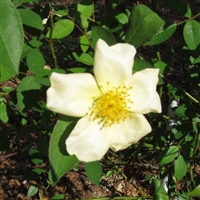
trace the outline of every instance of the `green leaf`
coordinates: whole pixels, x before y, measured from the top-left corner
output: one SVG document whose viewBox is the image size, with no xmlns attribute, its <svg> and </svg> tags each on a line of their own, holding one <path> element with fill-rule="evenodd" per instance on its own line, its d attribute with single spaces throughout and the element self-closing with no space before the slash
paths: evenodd
<svg viewBox="0 0 200 200">
<path fill-rule="evenodd" d="M 177 26 L 176 24 L 171 22 L 168 22 L 164 24 L 156 34 L 156 35 L 153 36 L 150 41 L 146 42 L 145 45 L 154 45 L 159 44 L 169 39 L 173 34 L 176 30 Z"/>
<path fill-rule="evenodd" d="M 37 149 L 30 148 L 29 152 L 29 156 L 32 162 L 37 165 L 38 163 L 38 165 L 43 163 L 42 155 L 40 153 Z"/>
<path fill-rule="evenodd" d="M 56 194 L 58 195 L 54 195 L 50 200 L 64 200 L 64 195 L 60 194 Z"/>
<path fill-rule="evenodd" d="M 9 93 L 14 90 L 13 89 L 13 88 L 9 86 L 4 86 L 2 89 L 3 92 Z"/>
<path fill-rule="evenodd" d="M 3 64 L 3 61 L 0 60 L 0 77 L 0 82 L 7 81 L 8 80 L 16 74 L 16 72 L 11 68 L 6 67 L 8 66 L 2 66 L 1 64 Z M 0 58 L 1 60 L 1 56 L 0 54 Z"/>
<path fill-rule="evenodd" d="M 30 42 L 29 40 L 29 44 L 34 47 L 36 48 L 40 48 L 38 47 L 42 46 L 43 43 L 41 41 L 37 40 L 36 36 L 35 38 L 34 36 Z"/>
<path fill-rule="evenodd" d="M 87 19 L 82 15 L 80 13 L 80 18 L 79 22 L 82 29 L 84 29 L 84 30 L 88 28 L 89 24 Z"/>
<path fill-rule="evenodd" d="M 82 73 L 86 72 L 86 68 L 80 67 L 76 67 L 78 68 L 72 67 L 74 68 L 68 68 L 67 71 L 69 71 L 71 74 L 71 72 L 74 73 Z"/>
<path fill-rule="evenodd" d="M 28 190 L 27 195 L 30 196 L 34 196 L 38 191 L 38 187 L 33 185 L 31 185 Z"/>
<path fill-rule="evenodd" d="M 44 171 L 42 169 L 38 168 L 34 168 L 33 170 L 29 171 L 26 172 L 25 175 L 28 180 L 38 180 L 40 178 L 40 174 Z"/>
<path fill-rule="evenodd" d="M 90 45 L 90 43 L 87 37 L 85 36 L 87 35 L 82 35 L 80 38 L 80 46 L 83 52 L 85 53 L 88 49 Z"/>
<path fill-rule="evenodd" d="M 165 149 L 165 150 L 160 153 L 158 160 L 160 164 L 166 164 L 171 162 L 178 156 L 179 150 L 178 146 L 171 146 Z"/>
<path fill-rule="evenodd" d="M 152 65 L 148 62 L 147 61 L 135 58 L 134 61 L 134 65 L 132 70 L 133 72 L 134 73 L 141 70 L 148 68 L 153 68 L 153 65 Z"/>
<path fill-rule="evenodd" d="M 74 24 L 71 20 L 67 19 L 62 19 L 64 20 L 60 20 L 54 24 L 54 27 L 52 37 L 54 39 L 59 39 L 63 38 L 67 36 L 72 32 L 74 28 Z M 46 35 L 47 38 L 51 37 L 50 36 L 50 30 L 49 30 Z"/>
<path fill-rule="evenodd" d="M 36 13 L 29 9 L 18 9 L 18 11 L 22 20 L 22 23 L 26 25 L 37 29 L 42 30 L 44 29 L 42 22 L 42 18 Z"/>
<path fill-rule="evenodd" d="M 34 106 L 38 105 L 37 104 L 38 97 L 40 92 L 40 89 L 41 85 L 34 81 L 35 77 L 31 76 L 26 76 L 28 77 L 23 78 L 21 82 L 19 83 L 17 93 L 17 98 L 20 109 L 25 112 L 26 111 Z"/>
<path fill-rule="evenodd" d="M 165 4 L 173 11 L 174 11 L 174 12 L 186 17 L 190 18 L 192 14 L 190 7 L 184 2 L 179 0 L 164 0 Z"/>
<path fill-rule="evenodd" d="M 43 56 L 39 50 L 40 49 L 32 49 L 28 52 L 26 60 L 27 62 L 28 67 L 32 73 L 37 74 L 35 75 L 42 73 L 45 69 L 44 70 L 45 61 Z"/>
<path fill-rule="evenodd" d="M 89 66 L 93 66 L 93 60 L 94 60 L 92 56 L 91 56 L 87 53 L 82 53 L 81 56 L 78 56 L 76 52 L 73 52 L 72 54 L 76 59 L 78 61 Z"/>
<path fill-rule="evenodd" d="M 197 48 L 200 43 L 200 35 L 199 37 L 200 31 L 200 23 L 195 20 L 191 20 L 186 22 L 183 29 L 183 33 L 184 39 L 187 45 L 190 49 L 191 50 L 195 50 Z"/>
<path fill-rule="evenodd" d="M 159 60 L 154 63 L 154 67 L 159 69 L 159 74 L 165 74 L 165 71 L 167 70 L 165 70 L 167 66 L 167 64 L 160 60 Z M 159 80 L 158 85 L 163 84 L 164 84 L 163 78 L 160 76 L 159 75 Z"/>
<path fill-rule="evenodd" d="M 175 163 L 174 168 L 174 174 L 177 180 L 180 181 L 185 175 L 187 171 L 187 165 L 183 157 L 184 156 L 179 155 Z"/>
<path fill-rule="evenodd" d="M 200 197 L 200 183 L 195 189 L 191 191 L 188 195 L 194 197 Z"/>
<path fill-rule="evenodd" d="M 55 11 L 54 9 L 54 11 L 57 16 L 62 17 L 67 16 L 68 12 L 68 11 L 67 7 L 66 9 Z"/>
<path fill-rule="evenodd" d="M 162 184 L 161 180 L 156 179 L 152 180 L 154 181 L 154 189 L 155 187 L 154 191 L 155 189 L 154 198 L 156 200 L 169 200 L 169 199 L 168 195 L 167 195 L 165 190 Z"/>
<path fill-rule="evenodd" d="M 20 17 L 16 9 L 13 4 L 10 0 L 0 0 L 0 53 L 0 65 L 0 82 L 5 81 L 11 78 L 13 75 L 18 74 L 19 68 L 19 64 L 23 47 L 23 29 Z"/>
<path fill-rule="evenodd" d="M 129 23 L 125 36 L 125 41 L 137 47 L 145 43 L 149 40 L 157 33 L 160 28 L 164 23 L 164 21 L 154 12 L 144 5 L 139 5 L 135 7 L 132 12 L 129 19 Z"/>
<path fill-rule="evenodd" d="M 118 11 L 116 11 L 112 14 L 114 14 L 114 18 L 119 22 L 117 23 L 123 24 L 123 25 L 128 23 L 128 18 L 126 14 Z"/>
<path fill-rule="evenodd" d="M 91 16 L 94 11 L 94 5 L 93 0 L 82 0 L 81 3 L 80 2 L 77 6 L 77 11 L 81 13 L 81 15 L 87 19 Z"/>
<path fill-rule="evenodd" d="M 181 117 L 185 117 L 188 115 L 186 114 L 187 108 L 181 105 L 179 106 L 178 107 L 174 109 L 174 114 L 175 114 Z"/>
<path fill-rule="evenodd" d="M 0 151 L 7 151 L 9 148 L 10 143 L 9 140 L 5 134 L 1 132 L 0 135 Z"/>
<path fill-rule="evenodd" d="M 8 116 L 7 107 L 5 103 L 4 102 L 0 102 L 0 120 L 4 122 L 4 123 L 8 122 L 9 118 Z"/>
<path fill-rule="evenodd" d="M 101 163 L 98 161 L 93 161 L 95 162 L 91 162 L 85 163 L 85 169 L 87 177 L 91 180 L 94 184 L 99 185 L 100 177 L 101 179 L 102 175 L 103 172 Z"/>
<path fill-rule="evenodd" d="M 65 142 L 67 138 L 73 129 L 77 121 L 77 119 L 61 115 L 60 119 L 57 122 L 55 126 L 52 134 L 51 137 L 49 149 L 49 158 L 51 166 L 51 170 L 49 174 L 49 178 L 52 186 L 54 186 L 65 173 L 71 169 L 72 169 L 75 164 L 77 164 L 78 160 L 75 155 L 69 155 L 66 150 L 66 147 Z"/>
<path fill-rule="evenodd" d="M 181 151 L 183 156 L 187 159 L 189 159 L 193 157 L 194 155 L 194 149 L 191 144 L 185 143 L 181 145 Z"/>
<path fill-rule="evenodd" d="M 109 46 L 114 45 L 116 42 L 114 36 L 107 30 L 101 27 L 97 26 L 93 26 L 92 29 L 92 42 L 94 49 L 96 45 L 96 41 L 97 42 L 99 38 L 103 39 Z"/>
</svg>

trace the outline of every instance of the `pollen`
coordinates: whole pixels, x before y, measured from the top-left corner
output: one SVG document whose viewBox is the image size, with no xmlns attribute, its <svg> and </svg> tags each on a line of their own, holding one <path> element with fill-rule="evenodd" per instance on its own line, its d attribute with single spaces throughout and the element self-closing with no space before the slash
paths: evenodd
<svg viewBox="0 0 200 200">
<path fill-rule="evenodd" d="M 128 118 L 132 118 L 132 114 L 130 111 L 130 106 L 129 108 L 130 103 L 134 103 L 130 100 L 130 96 L 128 92 L 128 91 L 132 89 L 132 87 L 120 86 L 119 87 L 115 87 L 110 90 L 105 91 L 107 92 L 102 92 L 102 95 L 94 99 L 93 103 L 90 110 L 90 116 L 91 116 L 93 120 L 99 120 L 99 123 L 102 123 L 103 127 L 110 126 L 114 124 L 117 124 L 123 121 Z"/>
</svg>

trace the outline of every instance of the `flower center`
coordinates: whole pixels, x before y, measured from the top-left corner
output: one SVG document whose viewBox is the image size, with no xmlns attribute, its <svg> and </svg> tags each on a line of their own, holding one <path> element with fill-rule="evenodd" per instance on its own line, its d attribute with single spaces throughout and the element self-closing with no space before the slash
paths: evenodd
<svg viewBox="0 0 200 200">
<path fill-rule="evenodd" d="M 113 124 L 117 123 L 117 124 L 129 117 L 132 118 L 132 113 L 130 112 L 130 108 L 127 103 L 133 103 L 129 98 L 128 90 L 132 89 L 132 87 L 121 86 L 120 88 L 120 86 L 115 88 L 115 87 L 110 90 L 109 90 L 104 93 L 99 97 L 95 99 L 94 100 L 91 108 L 91 112 L 90 114 L 93 118 L 93 120 L 98 119 L 99 119 L 99 123 L 103 123 L 103 126 L 110 126 Z"/>
</svg>

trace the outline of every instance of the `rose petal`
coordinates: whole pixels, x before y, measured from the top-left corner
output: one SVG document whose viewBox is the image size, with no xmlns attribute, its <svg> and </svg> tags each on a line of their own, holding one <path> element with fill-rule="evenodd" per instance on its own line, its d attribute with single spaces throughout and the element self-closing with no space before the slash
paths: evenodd
<svg viewBox="0 0 200 200">
<path fill-rule="evenodd" d="M 151 127 L 150 125 L 144 116 L 140 114 L 133 114 L 133 118 L 132 119 L 128 118 L 125 121 L 118 124 L 114 125 L 110 127 L 110 132 L 112 132 L 112 138 L 110 148 L 114 151 L 122 150 L 125 149 L 132 144 L 136 143 L 143 137 L 150 132 L 151 132 Z"/>
<path fill-rule="evenodd" d="M 158 77 L 159 69 L 146 69 L 135 73 L 132 77 L 130 83 L 131 84 L 133 88 L 130 92 L 130 99 L 134 102 L 130 104 L 130 110 L 136 113 L 145 114 L 151 112 L 155 112 L 160 113 L 161 111 L 161 104 L 159 96 L 157 92 L 156 91 L 156 86 L 158 81 Z"/>
<path fill-rule="evenodd" d="M 78 122 L 66 141 L 67 150 L 70 155 L 75 154 L 77 158 L 81 161 L 88 162 L 99 160 L 104 156 L 107 151 L 108 151 L 111 138 L 112 135 L 107 132 L 107 129 L 102 129 L 100 123 L 99 125 L 97 120 L 93 121 L 91 121 L 86 117 L 82 117 Z"/>
<path fill-rule="evenodd" d="M 123 44 L 119 43 L 109 47 L 103 40 L 99 39 L 96 45 L 95 51 L 94 62 L 94 73 L 97 80 L 98 85 L 103 87 L 105 90 L 112 89 L 112 87 L 121 86 L 123 85 L 131 78 L 132 74 L 132 70 L 134 59 L 134 58 L 136 51 L 134 47 L 132 45 L 128 44 Z M 109 85 L 106 84 L 109 82 Z"/>
<path fill-rule="evenodd" d="M 94 77 L 90 74 L 86 73 L 80 74 L 79 73 L 75 74 L 64 74 L 52 73 L 51 78 L 50 76 L 51 86 L 47 92 L 47 107 L 51 110 L 58 113 L 71 116 L 80 117 L 84 116 L 88 111 L 93 101 L 93 97 L 96 97 L 100 95 L 100 92 L 95 81 Z"/>
</svg>

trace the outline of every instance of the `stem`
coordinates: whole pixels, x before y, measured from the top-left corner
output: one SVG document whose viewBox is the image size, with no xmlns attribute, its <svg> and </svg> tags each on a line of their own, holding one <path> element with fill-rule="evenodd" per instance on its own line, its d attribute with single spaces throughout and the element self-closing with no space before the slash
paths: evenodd
<svg viewBox="0 0 200 200">
<path fill-rule="evenodd" d="M 52 55 L 54 63 L 54 67 L 57 68 L 58 67 L 57 64 L 57 57 L 56 57 L 53 45 L 52 37 L 53 33 L 54 26 L 53 19 L 53 11 L 50 11 L 49 17 L 50 19 L 50 31 L 49 42 L 50 48 Z"/>
<path fill-rule="evenodd" d="M 67 17 L 71 20 L 81 33 L 86 36 L 89 42 L 91 47 L 93 48 L 93 46 L 89 37 L 80 27 L 76 24 L 73 18 L 69 15 Z"/>
<path fill-rule="evenodd" d="M 194 16 L 190 18 L 185 20 L 178 23 L 177 22 L 177 26 L 182 24 L 190 20 L 192 20 L 198 17 L 199 15 L 200 17 L 200 13 L 199 13 Z"/>
<path fill-rule="evenodd" d="M 187 96 L 196 103 L 200 104 L 200 102 L 195 98 L 187 92 L 184 90 L 183 91 L 185 94 Z"/>
<path fill-rule="evenodd" d="M 186 91 L 173 83 L 164 76 L 161 74 L 160 76 L 166 80 L 180 90 L 188 97 L 194 102 L 200 105 L 200 101 L 199 101 L 194 97 Z"/>
<path fill-rule="evenodd" d="M 198 133 L 197 140 L 195 145 L 194 154 L 195 155 L 200 145 L 200 133 Z"/>
</svg>

